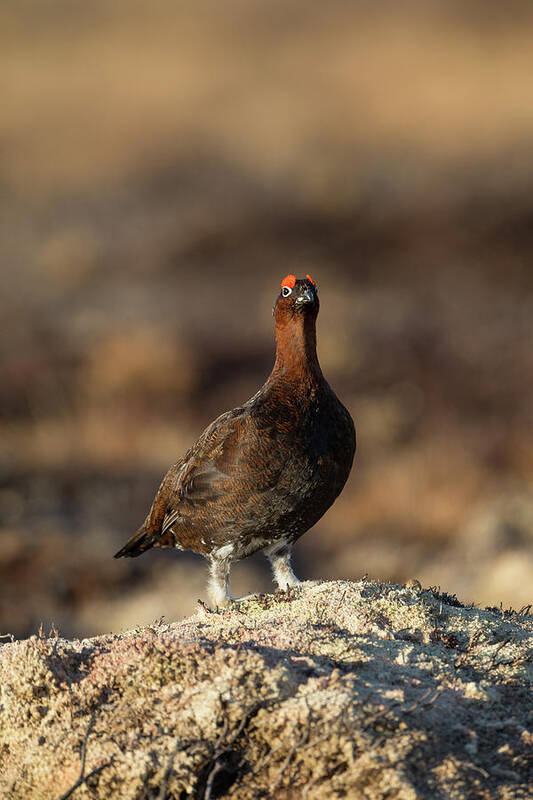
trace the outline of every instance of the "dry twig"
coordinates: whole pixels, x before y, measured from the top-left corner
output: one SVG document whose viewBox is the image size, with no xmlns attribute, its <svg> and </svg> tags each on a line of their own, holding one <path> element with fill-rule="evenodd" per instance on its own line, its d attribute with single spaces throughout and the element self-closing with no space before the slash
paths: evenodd
<svg viewBox="0 0 533 800">
<path fill-rule="evenodd" d="M 161 783 L 158 795 L 158 800 L 164 800 L 168 784 L 169 779 L 172 772 L 174 761 L 179 750 L 180 746 L 180 741 L 179 738 L 176 742 L 175 746 L 169 757 Z"/>
<path fill-rule="evenodd" d="M 87 745 L 88 739 L 95 721 L 95 714 L 93 713 L 90 719 L 82 744 L 81 751 L 81 763 L 80 774 L 74 785 L 65 793 L 58 800 L 67 800 L 77 789 L 91 778 L 98 774 L 113 763 L 113 757 L 107 762 L 94 768 L 85 776 L 85 771 L 87 751 Z"/>
</svg>

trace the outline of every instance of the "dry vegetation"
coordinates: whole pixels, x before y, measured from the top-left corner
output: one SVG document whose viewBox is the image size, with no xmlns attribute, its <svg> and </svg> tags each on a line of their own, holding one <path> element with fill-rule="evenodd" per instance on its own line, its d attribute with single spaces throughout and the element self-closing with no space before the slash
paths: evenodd
<svg viewBox="0 0 533 800">
<path fill-rule="evenodd" d="M 75 790 L 76 799 L 119 797 L 123 800 L 219 798 L 334 798 L 405 800 L 527 800 L 533 791 L 533 701 L 530 689 L 533 659 L 533 621 L 528 614 L 461 606 L 453 596 L 427 590 L 367 582 L 305 583 L 301 588 L 249 600 L 221 613 L 199 611 L 194 618 L 168 625 L 160 621 L 146 628 L 79 641 L 38 636 L 0 648 L 0 789 L 5 800 L 57 800 Z"/>
<path fill-rule="evenodd" d="M 532 601 L 533 376 L 531 234 L 533 16 L 527 3 L 408 3 L 383 9 L 371 4 L 244 3 L 92 2 L 84 7 L 28 0 L 0 7 L 2 110 L 0 118 L 0 227 L 4 262 L 0 354 L 1 585 L 0 631 L 24 636 L 55 620 L 64 635 L 100 633 L 103 619 L 115 628 L 191 613 L 204 587 L 203 565 L 180 555 L 151 554 L 131 563 L 112 562 L 110 556 L 144 516 L 161 475 L 215 415 L 247 398 L 267 375 L 272 359 L 271 305 L 280 278 L 289 271 L 313 274 L 320 286 L 319 350 L 325 373 L 357 420 L 359 455 L 351 481 L 334 509 L 298 546 L 299 572 L 307 577 L 357 578 L 364 574 L 400 582 L 413 575 L 479 602 L 521 605 Z M 236 593 L 271 587 L 265 568 L 253 560 L 236 571 Z"/>
</svg>

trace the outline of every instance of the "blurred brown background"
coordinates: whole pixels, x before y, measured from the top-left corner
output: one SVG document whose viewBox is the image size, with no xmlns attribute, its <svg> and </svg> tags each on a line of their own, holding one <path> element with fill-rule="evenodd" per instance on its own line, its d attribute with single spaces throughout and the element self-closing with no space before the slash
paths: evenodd
<svg viewBox="0 0 533 800">
<path fill-rule="evenodd" d="M 356 419 L 359 453 L 350 481 L 335 507 L 296 547 L 296 569 L 302 578 L 371 577 L 401 582 L 412 576 L 480 604 L 521 606 L 533 600 L 532 266 L 533 220 L 533 11 L 531 4 L 510 2 L 332 3 L 242 1 L 189 3 L 98 0 L 81 5 L 61 0 L 21 0 L 0 7 L 0 189 L 2 246 L 0 632 L 25 636 L 54 621 L 64 635 L 85 635 L 188 614 L 204 594 L 205 567 L 202 559 L 172 552 L 151 552 L 136 560 L 113 561 L 112 554 L 142 522 L 162 475 L 215 415 L 242 402 L 258 389 L 273 364 L 272 303 L 285 273 L 312 274 L 320 286 L 319 353 L 325 374 Z M 234 593 L 272 588 L 266 564 L 259 555 L 234 568 Z"/>
</svg>

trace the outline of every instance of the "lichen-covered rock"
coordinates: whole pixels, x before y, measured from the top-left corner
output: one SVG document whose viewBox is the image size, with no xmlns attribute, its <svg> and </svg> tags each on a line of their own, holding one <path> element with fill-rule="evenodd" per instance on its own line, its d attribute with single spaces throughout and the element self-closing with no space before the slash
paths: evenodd
<svg viewBox="0 0 533 800">
<path fill-rule="evenodd" d="M 0 646 L 0 795 L 7 800 L 56 800 L 76 786 L 73 797 L 131 800 L 146 798 L 307 798 L 468 799 L 513 800 L 533 797 L 533 617 L 515 613 L 461 606 L 453 597 L 435 591 L 365 582 L 307 583 L 295 590 L 246 600 L 218 614 L 203 611 L 183 622 L 79 641 L 37 637 Z"/>
</svg>

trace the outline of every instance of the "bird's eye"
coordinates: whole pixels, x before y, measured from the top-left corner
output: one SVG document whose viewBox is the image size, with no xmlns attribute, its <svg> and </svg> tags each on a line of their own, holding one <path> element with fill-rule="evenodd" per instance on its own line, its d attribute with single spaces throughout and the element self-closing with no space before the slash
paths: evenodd
<svg viewBox="0 0 533 800">
<path fill-rule="evenodd" d="M 292 293 L 292 289 L 290 287 L 286 286 L 285 285 L 282 289 L 282 293 L 281 291 L 283 297 L 287 297 Z"/>
</svg>

